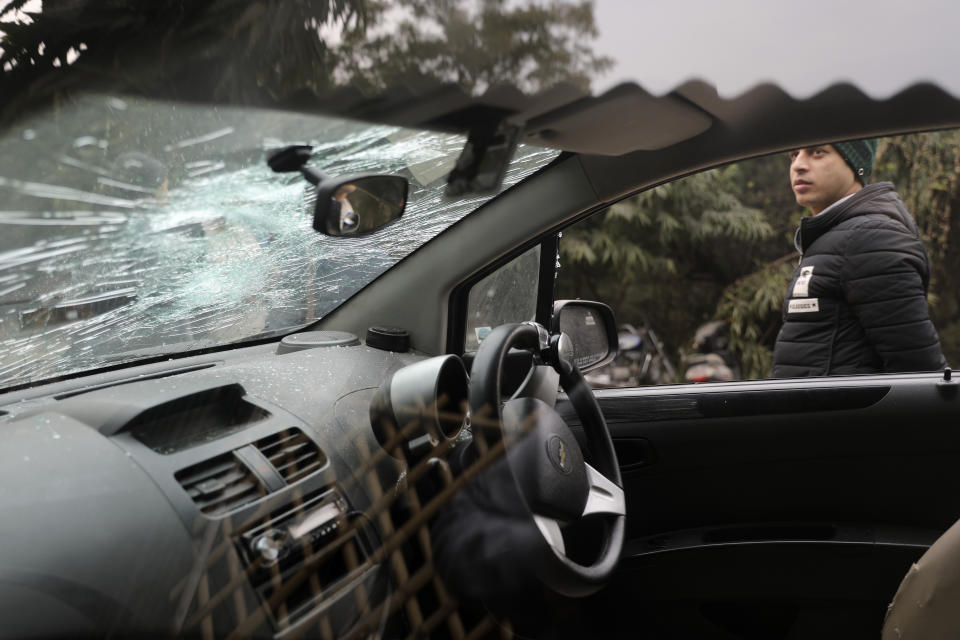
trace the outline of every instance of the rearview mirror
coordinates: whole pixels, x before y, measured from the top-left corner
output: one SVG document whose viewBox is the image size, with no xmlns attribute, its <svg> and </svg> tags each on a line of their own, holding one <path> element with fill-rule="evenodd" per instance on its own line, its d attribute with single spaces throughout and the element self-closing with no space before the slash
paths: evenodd
<svg viewBox="0 0 960 640">
<path fill-rule="evenodd" d="M 361 236 L 374 232 L 402 216 L 405 208 L 408 190 L 408 181 L 403 177 L 374 174 L 358 174 L 349 176 L 331 177 L 318 169 L 306 166 L 306 162 L 311 158 L 312 147 L 305 145 L 290 145 L 270 154 L 266 162 L 273 171 L 280 173 L 297 171 L 318 190 L 314 213 L 313 228 L 322 233 L 333 236 Z"/>
<path fill-rule="evenodd" d="M 355 176 L 329 178 L 319 183 L 313 225 L 313 229 L 332 236 L 361 236 L 374 232 L 402 216 L 405 208 L 408 184 L 406 179 L 395 176 L 362 174 Z"/>
<path fill-rule="evenodd" d="M 569 337 L 573 347 L 573 360 L 582 373 L 592 370 L 611 362 L 618 354 L 618 337 L 614 315 L 610 307 L 602 303 L 582 300 L 562 300 L 554 302 L 551 330 L 552 334 L 564 333 Z"/>
</svg>

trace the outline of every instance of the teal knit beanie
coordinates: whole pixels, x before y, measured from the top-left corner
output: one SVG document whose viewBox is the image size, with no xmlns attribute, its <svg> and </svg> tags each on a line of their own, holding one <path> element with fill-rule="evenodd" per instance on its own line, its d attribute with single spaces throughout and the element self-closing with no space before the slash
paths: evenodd
<svg viewBox="0 0 960 640">
<path fill-rule="evenodd" d="M 832 145 L 845 160 L 862 184 L 866 184 L 867 179 L 872 173 L 878 142 L 876 138 L 865 139 L 836 143 Z"/>
</svg>

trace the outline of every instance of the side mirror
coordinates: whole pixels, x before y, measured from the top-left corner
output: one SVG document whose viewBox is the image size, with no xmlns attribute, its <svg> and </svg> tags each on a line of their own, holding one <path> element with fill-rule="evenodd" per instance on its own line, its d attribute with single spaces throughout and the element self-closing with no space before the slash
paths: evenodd
<svg viewBox="0 0 960 640">
<path fill-rule="evenodd" d="M 405 178 L 394 176 L 362 174 L 348 177 L 327 178 L 318 185 L 313 229 L 331 236 L 361 236 L 374 232 L 400 217 L 404 211 L 407 197 L 408 183 Z"/>
<path fill-rule="evenodd" d="M 589 371 L 610 363 L 618 354 L 618 335 L 614 315 L 609 306 L 598 302 L 579 300 L 562 300 L 554 302 L 551 330 L 551 334 L 566 333 L 573 345 L 573 357 L 576 365 L 581 372 Z"/>
<path fill-rule="evenodd" d="M 317 169 L 305 166 L 312 154 L 312 147 L 305 145 L 292 145 L 276 151 L 268 157 L 267 162 L 272 170 L 279 173 L 299 171 L 307 181 L 316 187 L 317 195 L 313 225 L 314 230 L 333 236 L 362 236 L 378 230 L 401 216 L 405 208 L 408 190 L 408 181 L 403 177 L 374 174 L 359 174 L 348 176 L 332 177 Z"/>
</svg>

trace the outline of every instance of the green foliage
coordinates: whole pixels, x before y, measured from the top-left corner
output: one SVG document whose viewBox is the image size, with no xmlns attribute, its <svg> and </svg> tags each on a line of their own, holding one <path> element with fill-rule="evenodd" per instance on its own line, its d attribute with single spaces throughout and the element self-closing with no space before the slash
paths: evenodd
<svg viewBox="0 0 960 640">
<path fill-rule="evenodd" d="M 877 178 L 895 182 L 902 190 L 901 196 L 918 223 L 928 251 L 935 263 L 941 263 L 948 245 L 951 228 L 950 220 L 951 200 L 956 192 L 960 175 L 960 135 L 956 132 L 935 132 L 921 135 L 900 136 L 883 140 L 879 147 L 876 174 Z"/>
<path fill-rule="evenodd" d="M 734 165 L 657 187 L 614 205 L 605 213 L 587 220 L 564 233 L 561 243 L 561 276 L 558 282 L 559 295 L 589 295 L 613 305 L 621 322 L 652 325 L 669 347 L 676 350 L 690 337 L 698 324 L 709 318 L 726 283 L 751 271 L 754 266 L 749 250 L 773 234 L 761 211 L 744 206 L 731 190 L 732 178 L 740 170 Z"/>
<path fill-rule="evenodd" d="M 732 168 L 703 173 L 649 190 L 628 200 L 613 205 L 607 213 L 576 229 L 566 237 L 562 251 L 571 264 L 602 264 L 614 269 L 640 270 L 638 274 L 677 273 L 674 256 L 707 250 L 715 243 L 723 240 L 753 243 L 771 236 L 772 230 L 758 210 L 744 207 L 726 187 L 727 173 L 736 169 Z"/>
<path fill-rule="evenodd" d="M 796 264 L 797 254 L 791 253 L 777 260 L 764 265 L 757 271 L 735 281 L 726 288 L 717 307 L 717 318 L 729 322 L 730 349 L 738 357 L 743 378 L 761 378 L 769 376 L 772 365 L 772 345 L 781 322 L 781 310 L 785 293 Z"/>
<path fill-rule="evenodd" d="M 597 32 L 590 0 L 556 0 L 520 3 L 507 0 L 369 0 L 217 0 L 186 2 L 182 0 L 132 0 L 124 2 L 93 0 L 60 0 L 44 4 L 42 11 L 20 22 L 4 22 L 0 44 L 0 92 L 18 99 L 0 105 L 0 121 L 15 118 L 35 101 L 47 102 L 65 99 L 78 86 L 167 98 L 268 106 L 327 107 L 348 104 L 362 93 L 376 93 L 388 87 L 422 88 L 452 82 L 475 94 L 504 83 L 532 93 L 565 81 L 588 91 L 591 78 L 612 66 L 611 59 L 594 54 L 591 47 Z"/>
<path fill-rule="evenodd" d="M 501 84 L 508 84 L 533 93 L 563 81 L 589 89 L 591 78 L 609 68 L 613 60 L 593 53 L 589 45 L 596 35 L 592 3 L 588 1 L 572 2 L 558 0 L 542 3 L 516 3 L 505 0 L 402 0 L 399 4 L 404 10 L 398 23 L 396 11 L 389 16 L 393 23 L 388 30 L 375 27 L 364 33 L 352 32 L 339 49 L 338 73 L 351 79 L 351 85 L 371 92 L 381 90 L 395 80 L 426 75 L 444 82 L 453 82 L 473 94 Z"/>
<path fill-rule="evenodd" d="M 333 62 L 319 29 L 322 24 L 341 23 L 347 32 L 364 32 L 371 17 L 366 0 L 287 0 L 283 2 L 238 0 L 187 2 L 180 0 L 131 0 L 125 3 L 90 0 L 61 0 L 45 3 L 41 12 L 19 23 L 4 23 L 0 43 L 0 86 L 5 94 L 18 98 L 0 106 L 6 119 L 31 106 L 26 100 L 68 99 L 74 88 L 100 89 L 180 99 L 269 105 L 306 92 L 319 92 L 332 86 Z"/>
</svg>

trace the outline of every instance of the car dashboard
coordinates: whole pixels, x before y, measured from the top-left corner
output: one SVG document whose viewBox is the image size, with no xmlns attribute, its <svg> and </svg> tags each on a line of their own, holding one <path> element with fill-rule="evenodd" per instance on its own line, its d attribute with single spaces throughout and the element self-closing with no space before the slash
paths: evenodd
<svg viewBox="0 0 960 640">
<path fill-rule="evenodd" d="M 429 517 L 437 511 L 432 499 L 453 480 L 446 465 L 434 458 L 409 465 L 389 455 L 378 442 L 370 425 L 370 405 L 378 389 L 397 370 L 424 358 L 416 353 L 395 353 L 355 343 L 319 340 L 311 348 L 288 351 L 274 343 L 140 367 L 28 390 L 0 409 L 5 446 L 0 449 L 0 535 L 7 547 L 0 572 L 0 616 L 13 636 L 169 634 L 209 637 L 290 637 L 303 634 L 327 637 L 405 636 L 413 629 L 458 637 L 494 624 L 488 617 L 465 618 L 437 578 L 430 561 Z"/>
</svg>

